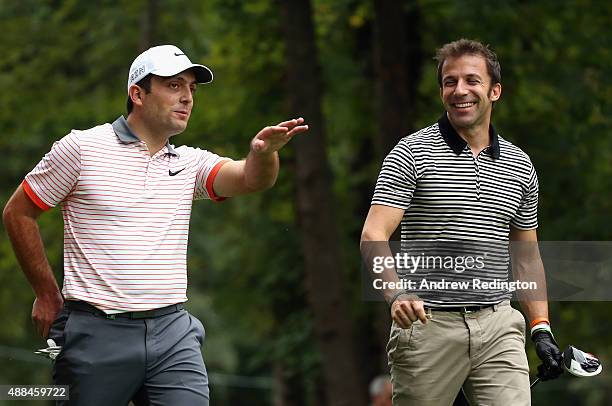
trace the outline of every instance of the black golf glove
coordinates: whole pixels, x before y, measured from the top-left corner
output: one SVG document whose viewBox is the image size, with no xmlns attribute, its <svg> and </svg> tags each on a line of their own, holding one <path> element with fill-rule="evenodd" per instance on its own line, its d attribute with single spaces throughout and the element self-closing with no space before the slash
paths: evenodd
<svg viewBox="0 0 612 406">
<path fill-rule="evenodd" d="M 561 375 L 563 372 L 563 358 L 558 346 L 553 337 L 552 334 L 544 330 L 538 330 L 532 336 L 532 340 L 535 344 L 537 356 L 541 359 L 542 364 L 538 366 L 538 377 L 543 381 L 554 379 Z"/>
</svg>

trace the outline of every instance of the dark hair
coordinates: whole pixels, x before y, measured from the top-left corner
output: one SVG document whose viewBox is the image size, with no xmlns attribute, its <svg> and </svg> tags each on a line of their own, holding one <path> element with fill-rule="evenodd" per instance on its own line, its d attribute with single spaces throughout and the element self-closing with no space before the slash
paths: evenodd
<svg viewBox="0 0 612 406">
<path fill-rule="evenodd" d="M 496 54 L 488 46 L 477 41 L 465 39 L 459 39 L 459 40 L 448 43 L 439 48 L 434 59 L 438 62 L 437 71 L 437 77 L 440 88 L 442 86 L 442 68 L 446 59 L 459 57 L 465 55 L 474 55 L 481 56 L 485 59 L 488 73 L 491 78 L 491 84 L 501 83 L 501 68 Z"/>
<path fill-rule="evenodd" d="M 153 75 L 149 74 L 143 78 L 138 82 L 135 84 L 144 90 L 147 94 L 151 92 L 151 78 L 152 76 Z M 133 108 L 133 103 L 129 95 L 128 94 L 126 106 L 127 108 L 127 115 L 128 115 L 132 112 Z"/>
</svg>

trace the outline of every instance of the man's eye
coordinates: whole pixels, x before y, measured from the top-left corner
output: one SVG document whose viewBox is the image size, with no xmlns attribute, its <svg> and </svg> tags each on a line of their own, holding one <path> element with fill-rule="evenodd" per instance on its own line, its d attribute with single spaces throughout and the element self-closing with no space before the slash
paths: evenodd
<svg viewBox="0 0 612 406">
<path fill-rule="evenodd" d="M 179 87 L 178 83 L 170 83 L 170 87 L 173 89 L 177 89 Z"/>
</svg>

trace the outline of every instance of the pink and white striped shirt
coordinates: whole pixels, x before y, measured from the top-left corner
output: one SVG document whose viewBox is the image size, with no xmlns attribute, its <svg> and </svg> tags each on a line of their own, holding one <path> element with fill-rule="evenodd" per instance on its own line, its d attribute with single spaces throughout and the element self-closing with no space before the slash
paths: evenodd
<svg viewBox="0 0 612 406">
<path fill-rule="evenodd" d="M 60 204 L 64 221 L 64 282 L 62 292 L 66 299 L 86 301 L 108 313 L 148 310 L 186 301 L 187 275 L 187 246 L 190 216 L 193 199 L 223 200 L 214 194 L 212 186 L 219 169 L 228 160 L 206 150 L 183 146 L 175 148 L 168 144 L 151 158 L 145 144 L 130 131 L 126 120 L 121 116 L 112 124 L 105 124 L 83 131 L 74 130 L 53 145 L 52 149 L 25 178 L 21 186 L 36 205 L 45 210 Z"/>
</svg>

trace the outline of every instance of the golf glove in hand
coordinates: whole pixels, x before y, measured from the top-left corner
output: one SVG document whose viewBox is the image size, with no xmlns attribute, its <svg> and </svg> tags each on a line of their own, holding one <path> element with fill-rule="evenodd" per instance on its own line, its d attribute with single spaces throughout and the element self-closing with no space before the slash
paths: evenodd
<svg viewBox="0 0 612 406">
<path fill-rule="evenodd" d="M 554 379 L 561 375 L 563 372 L 563 358 L 558 346 L 553 337 L 549 332 L 540 330 L 535 332 L 532 336 L 532 340 L 535 344 L 537 356 L 541 359 L 542 364 L 538 366 L 538 377 L 543 381 Z"/>
</svg>

